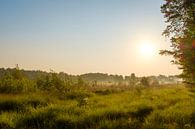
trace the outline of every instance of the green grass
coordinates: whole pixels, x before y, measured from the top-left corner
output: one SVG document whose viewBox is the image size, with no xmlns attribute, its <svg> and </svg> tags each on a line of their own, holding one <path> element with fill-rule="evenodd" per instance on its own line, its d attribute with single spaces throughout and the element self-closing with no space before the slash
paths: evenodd
<svg viewBox="0 0 195 129">
<path fill-rule="evenodd" d="M 195 94 L 194 89 L 189 89 L 183 86 L 160 86 L 162 87 L 138 88 L 120 92 L 110 92 L 106 91 L 94 93 L 75 93 L 70 93 L 64 98 L 59 98 L 46 93 L 35 92 L 31 94 L 0 94 L 0 128 L 5 129 L 79 129 L 191 129 L 195 128 Z M 80 105 L 81 101 L 87 97 L 84 104 Z"/>
</svg>

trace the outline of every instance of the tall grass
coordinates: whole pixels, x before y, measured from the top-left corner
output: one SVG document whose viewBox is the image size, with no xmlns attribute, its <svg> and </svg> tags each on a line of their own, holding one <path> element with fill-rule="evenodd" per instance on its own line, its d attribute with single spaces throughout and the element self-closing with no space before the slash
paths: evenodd
<svg viewBox="0 0 195 129">
<path fill-rule="evenodd" d="M 60 98 L 57 96 L 52 96 L 46 92 L 35 92 L 31 94 L 0 94 L 0 128 L 5 129 L 9 129 L 13 128 L 20 129 L 87 129 L 160 129 L 191 129 L 195 128 L 195 92 L 191 89 L 186 88 L 183 86 L 167 86 L 165 87 L 156 87 L 133 89 L 127 91 L 115 92 L 107 92 L 106 94 L 96 93 L 79 93 L 73 92 L 66 95 L 70 97 Z M 87 104 L 83 106 L 79 105 L 80 101 L 86 98 Z"/>
</svg>

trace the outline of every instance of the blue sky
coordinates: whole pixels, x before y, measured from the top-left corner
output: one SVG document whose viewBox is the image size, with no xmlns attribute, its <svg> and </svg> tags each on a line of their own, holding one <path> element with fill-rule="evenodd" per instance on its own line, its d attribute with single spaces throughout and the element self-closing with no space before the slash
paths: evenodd
<svg viewBox="0 0 195 129">
<path fill-rule="evenodd" d="M 133 72 L 140 76 L 145 75 L 172 74 L 176 74 L 179 72 L 176 66 L 170 64 L 170 57 L 163 57 L 158 55 L 148 58 L 141 57 L 137 52 L 138 45 L 141 41 L 145 41 L 153 43 L 157 46 L 156 49 L 169 49 L 169 41 L 160 35 L 165 27 L 163 16 L 160 12 L 160 7 L 163 3 L 163 0 L 87 0 L 4 0 L 0 0 L 0 29 L 0 67 L 13 67 L 18 64 L 25 69 L 34 69 L 47 70 L 52 69 L 57 72 L 62 71 L 73 74 L 78 74 L 92 72 L 98 72 L 127 75 Z M 163 65 L 161 69 L 159 69 L 159 65 Z"/>
</svg>

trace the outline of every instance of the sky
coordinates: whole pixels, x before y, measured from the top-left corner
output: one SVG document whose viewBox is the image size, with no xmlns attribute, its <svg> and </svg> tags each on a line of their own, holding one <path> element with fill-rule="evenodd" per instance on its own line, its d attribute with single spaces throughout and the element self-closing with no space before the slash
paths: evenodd
<svg viewBox="0 0 195 129">
<path fill-rule="evenodd" d="M 94 72 L 128 75 L 134 73 L 139 76 L 157 75 L 162 74 L 167 75 L 171 75 L 180 73 L 176 66 L 170 63 L 172 57 L 162 56 L 158 54 L 160 49 L 170 49 L 170 41 L 161 35 L 166 26 L 164 18 L 160 11 L 160 6 L 165 2 L 162 0 L 16 0 L 0 0 L 0 67 L 8 68 L 9 67 L 14 67 L 18 63 L 21 69 L 49 71 L 51 69 L 57 72 L 61 72 L 62 71 L 71 74 L 80 74 Z M 154 53 L 147 56 L 148 52 L 143 51 L 143 44 L 149 44 L 155 49 L 149 50 Z"/>
</svg>

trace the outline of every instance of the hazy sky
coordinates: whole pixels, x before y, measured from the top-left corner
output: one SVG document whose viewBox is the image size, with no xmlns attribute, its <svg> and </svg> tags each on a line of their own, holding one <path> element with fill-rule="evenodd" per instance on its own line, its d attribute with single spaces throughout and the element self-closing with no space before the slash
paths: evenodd
<svg viewBox="0 0 195 129">
<path fill-rule="evenodd" d="M 160 7 L 163 3 L 163 0 L 0 0 L 0 67 L 14 67 L 17 63 L 22 69 L 48 70 L 52 69 L 57 72 L 62 71 L 73 74 L 78 74 L 92 72 L 102 72 L 104 73 L 130 75 L 128 74 L 133 73 L 140 76 L 145 75 L 152 75 L 165 74 L 167 75 L 179 73 L 176 66 L 170 63 L 171 57 L 167 57 L 158 55 L 158 51 L 161 49 L 169 49 L 169 41 L 160 35 L 165 28 L 165 25 L 163 16 L 160 12 Z M 156 54 L 149 57 L 139 53 L 141 52 L 139 50 L 143 43 L 148 43 L 155 47 Z"/>
</svg>

